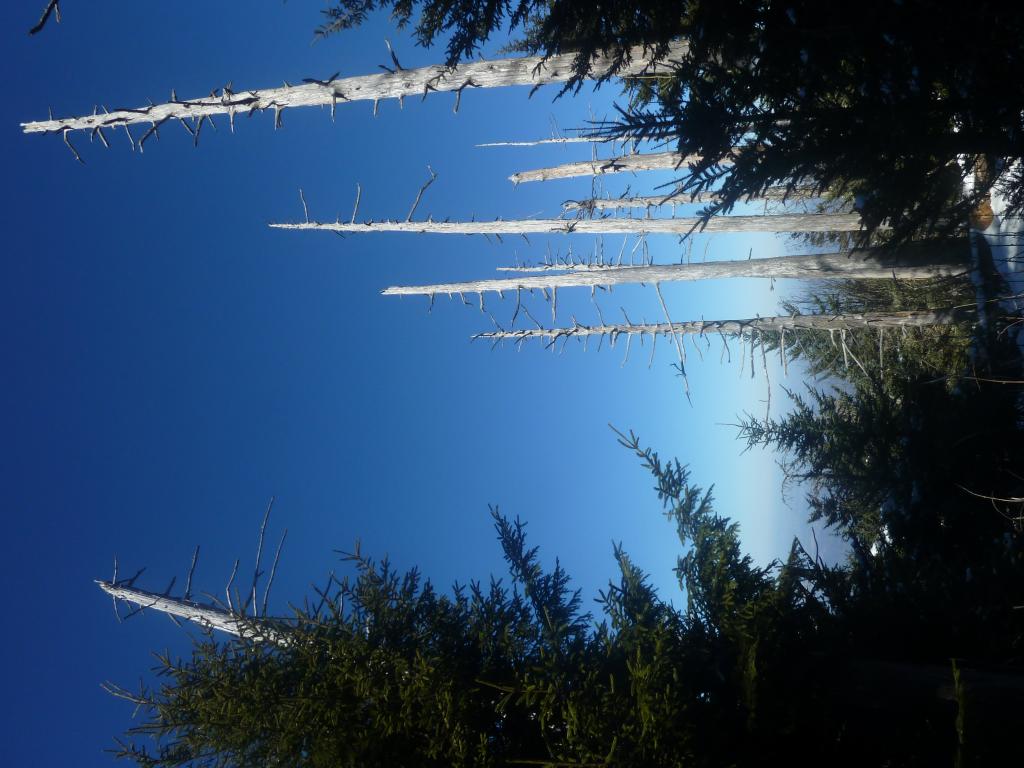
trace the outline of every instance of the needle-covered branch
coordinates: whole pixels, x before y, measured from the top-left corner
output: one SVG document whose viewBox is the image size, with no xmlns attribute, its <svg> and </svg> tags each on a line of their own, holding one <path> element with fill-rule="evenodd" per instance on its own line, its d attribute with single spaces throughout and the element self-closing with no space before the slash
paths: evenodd
<svg viewBox="0 0 1024 768">
<path fill-rule="evenodd" d="M 100 129 L 136 125 L 159 125 L 170 119 L 201 119 L 223 114 L 250 113 L 270 109 L 278 116 L 283 109 L 314 106 L 329 106 L 333 109 L 340 101 L 378 101 L 384 99 L 424 96 L 431 92 L 461 92 L 466 88 L 482 88 L 521 85 L 537 86 L 568 81 L 572 77 L 575 54 L 569 53 L 545 58 L 536 56 L 469 62 L 453 68 L 441 65 L 344 78 L 332 77 L 325 80 L 309 79 L 300 84 L 275 88 L 234 92 L 229 87 L 205 97 L 181 100 L 173 98 L 167 103 L 146 105 L 139 108 L 97 112 L 91 115 L 22 123 L 24 132 L 29 133 Z M 622 77 L 659 71 L 659 66 L 646 60 L 642 47 L 631 52 L 632 58 L 617 74 Z M 614 63 L 612 58 L 600 56 L 593 60 L 593 78 L 607 73 Z M 672 49 L 672 56 L 685 52 L 686 44 L 678 43 Z"/>
</svg>

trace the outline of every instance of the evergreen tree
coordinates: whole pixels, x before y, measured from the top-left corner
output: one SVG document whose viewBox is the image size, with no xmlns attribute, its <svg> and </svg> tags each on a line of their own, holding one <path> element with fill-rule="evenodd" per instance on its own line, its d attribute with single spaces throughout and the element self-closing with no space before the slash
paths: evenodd
<svg viewBox="0 0 1024 768">
<path fill-rule="evenodd" d="M 160 656 L 161 685 L 129 695 L 143 711 L 143 722 L 130 730 L 119 754 L 145 766 L 653 766 L 765 765 L 808 754 L 834 765 L 937 765 L 956 755 L 965 763 L 1015 747 L 1006 727 L 1024 696 L 1024 679 L 1012 671 L 978 672 L 979 665 L 1010 659 L 1021 641 L 1021 618 L 1011 610 L 1024 568 L 1020 537 L 1004 524 L 1001 545 L 986 553 L 970 546 L 947 568 L 941 563 L 965 542 L 940 534 L 920 543 L 936 548 L 924 565 L 910 570 L 911 556 L 894 557 L 883 581 L 867 582 L 854 566 L 828 566 L 795 541 L 787 560 L 759 567 L 741 550 L 738 525 L 713 511 L 711 493 L 691 484 L 685 465 L 664 461 L 632 435 L 621 440 L 652 471 L 658 495 L 685 548 L 676 568 L 687 603 L 681 611 L 662 601 L 620 546 L 614 550 L 620 573 L 600 596 L 601 623 L 584 612 L 563 568 L 541 569 L 536 548 L 527 547 L 524 525 L 494 513 L 495 525 L 512 580 L 508 587 L 495 580 L 439 593 L 414 570 L 405 574 L 355 553 L 355 576 L 322 592 L 322 601 L 277 624 L 288 640 L 276 645 L 205 637 L 185 661 Z M 979 578 L 951 596 L 929 592 L 966 561 L 979 569 Z M 949 656 L 969 656 L 953 674 Z M 1001 592 L 992 592 L 995 578 L 1007 579 Z"/>
<path fill-rule="evenodd" d="M 389 9 L 399 25 L 412 24 L 417 40 L 426 47 L 446 36 L 449 64 L 469 57 L 486 41 L 507 27 L 520 36 L 519 49 L 548 55 L 576 51 L 576 78 L 568 87 L 579 86 L 597 52 L 608 52 L 623 63 L 631 45 L 647 45 L 663 56 L 671 39 L 683 38 L 689 52 L 674 58 L 674 72 L 635 81 L 631 99 L 618 121 L 602 127 L 609 133 L 678 143 L 680 155 L 696 157 L 681 185 L 689 193 L 719 185 L 720 199 L 704 210 L 708 216 L 777 185 L 806 185 L 854 199 L 870 231 L 888 219 L 898 241 L 923 232 L 948 233 L 959 229 L 994 184 L 1005 188 L 1012 213 L 1024 210 L 1024 122 L 1024 11 L 1019 4 L 986 1 L 943 7 L 920 1 L 870 0 L 854 6 L 810 0 L 739 0 L 715 1 L 613 0 L 597 4 L 575 0 L 523 0 L 480 3 L 469 0 L 336 0 L 320 32 L 328 34 L 359 25 L 374 9 Z M 980 172 L 975 192 L 963 193 L 961 179 Z"/>
</svg>

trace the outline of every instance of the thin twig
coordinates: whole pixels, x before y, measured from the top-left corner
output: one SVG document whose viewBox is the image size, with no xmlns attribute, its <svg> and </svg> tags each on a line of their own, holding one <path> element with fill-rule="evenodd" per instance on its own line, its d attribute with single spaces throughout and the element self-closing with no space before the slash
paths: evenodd
<svg viewBox="0 0 1024 768">
<path fill-rule="evenodd" d="M 432 177 L 420 188 L 408 215 L 405 222 L 410 222 L 424 192 L 436 179 L 437 175 L 433 170 L 429 164 L 427 168 Z"/>
<path fill-rule="evenodd" d="M 687 399 L 692 403 L 690 396 L 688 381 L 685 370 L 685 351 L 681 343 L 679 336 L 676 332 L 668 311 L 667 305 L 660 289 L 660 283 L 654 283 L 654 287 L 667 322 L 670 326 L 673 339 L 678 353 L 680 368 L 680 373 L 684 382 L 684 388 Z"/>
<path fill-rule="evenodd" d="M 60 0 L 50 0 L 44 9 L 39 20 L 36 25 L 29 30 L 28 35 L 34 35 L 42 30 L 50 19 L 51 15 L 55 15 L 56 22 L 60 24 L 61 16 L 59 5 Z"/>
<path fill-rule="evenodd" d="M 236 558 L 226 588 L 227 607 L 233 612 L 235 609 L 231 597 L 231 588 L 238 570 L 240 561 Z"/>
<path fill-rule="evenodd" d="M 361 195 L 361 186 L 357 181 L 357 192 L 353 211 L 350 223 L 355 223 L 358 211 Z"/>
<path fill-rule="evenodd" d="M 251 602 L 255 611 L 257 600 L 257 586 L 258 580 L 261 574 L 260 569 L 265 532 L 270 513 L 274 502 L 274 497 L 271 497 L 260 528 L 257 551 L 250 596 L 246 600 L 243 612 Z"/>
<path fill-rule="evenodd" d="M 277 548 L 275 554 L 267 585 L 265 591 L 262 606 L 262 614 L 265 618 L 267 614 L 267 606 L 271 589 L 284 543 L 287 535 L 287 529 L 285 529 Z"/>
<path fill-rule="evenodd" d="M 189 600 L 191 596 L 191 586 L 194 573 L 197 565 L 200 549 L 198 544 L 195 549 L 189 570 L 187 576 L 185 588 L 183 596 L 183 600 Z"/>
</svg>

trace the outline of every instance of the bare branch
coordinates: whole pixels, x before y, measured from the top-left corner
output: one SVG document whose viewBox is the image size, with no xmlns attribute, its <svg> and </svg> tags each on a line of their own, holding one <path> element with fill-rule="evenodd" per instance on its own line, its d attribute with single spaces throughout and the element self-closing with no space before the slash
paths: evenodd
<svg viewBox="0 0 1024 768">
<path fill-rule="evenodd" d="M 423 194 L 426 190 L 436 179 L 437 175 L 433 170 L 429 164 L 427 168 L 431 178 L 423 184 L 423 185 L 419 190 L 413 204 L 405 221 L 407 222 L 411 222 L 415 211 L 421 200 Z"/>
<path fill-rule="evenodd" d="M 60 0 L 49 0 L 41 15 L 36 25 L 31 28 L 27 34 L 34 35 L 40 32 L 45 27 L 52 14 L 58 24 L 61 20 L 61 16 L 59 4 Z"/>
</svg>

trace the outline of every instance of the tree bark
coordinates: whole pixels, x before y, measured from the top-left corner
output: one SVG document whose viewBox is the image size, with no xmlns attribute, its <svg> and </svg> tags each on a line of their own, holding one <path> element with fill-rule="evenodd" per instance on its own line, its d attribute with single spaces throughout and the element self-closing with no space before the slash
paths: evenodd
<svg viewBox="0 0 1024 768">
<path fill-rule="evenodd" d="M 219 95 L 183 100 L 173 99 L 166 103 L 83 116 L 22 123 L 24 133 L 88 130 L 136 125 L 159 125 L 170 119 L 197 119 L 222 114 L 248 113 L 270 109 L 276 112 L 289 108 L 331 105 L 347 101 L 369 101 L 425 95 L 431 91 L 460 93 L 466 87 L 498 87 L 516 85 L 540 85 L 568 81 L 573 75 L 574 52 L 549 57 L 524 57 L 464 63 L 453 69 L 440 65 L 376 74 L 318 81 L 310 80 L 300 85 L 235 92 L 226 87 Z M 658 65 L 647 60 L 641 47 L 630 50 L 631 61 L 616 74 L 624 77 L 658 70 Z M 593 61 L 592 78 L 608 73 L 613 62 L 612 57 L 600 56 Z M 684 54 L 688 45 L 677 41 L 670 50 L 670 57 Z"/>
<path fill-rule="evenodd" d="M 473 338 L 497 340 L 524 341 L 530 339 L 555 339 L 568 336 L 614 336 L 638 334 L 657 335 L 696 335 L 710 333 L 736 335 L 752 332 L 774 332 L 804 330 L 819 331 L 846 331 L 863 328 L 897 328 L 920 327 L 955 323 L 975 318 L 975 311 L 971 308 L 835 315 L 796 315 L 723 320 L 707 320 L 667 323 L 638 323 L 587 325 L 578 324 L 570 327 L 556 328 L 539 328 L 507 331 L 499 330 L 476 334 Z"/>
<path fill-rule="evenodd" d="M 705 221 L 698 217 L 657 218 L 539 219 L 458 222 L 438 221 L 326 222 L 270 223 L 273 228 L 297 230 L 323 230 L 346 233 L 397 232 L 452 234 L 484 234 L 493 235 L 550 233 L 641 234 L 668 234 L 685 235 L 693 232 L 853 232 L 861 229 L 861 220 L 858 214 L 827 214 L 814 213 L 746 216 L 715 216 Z"/>
<path fill-rule="evenodd" d="M 564 274 L 533 274 L 515 277 L 419 286 L 398 286 L 385 289 L 383 295 L 421 295 L 494 292 L 510 290 L 554 289 L 564 287 L 591 287 L 638 283 L 652 283 L 745 277 L 787 279 L 923 279 L 965 273 L 969 268 L 961 250 L 950 246 L 933 247 L 929 250 L 916 245 L 889 255 L 872 250 L 697 263 L 576 269 Z"/>
<path fill-rule="evenodd" d="M 212 605 L 207 605 L 154 593 L 134 587 L 98 580 L 96 582 L 102 590 L 116 599 L 123 600 L 145 609 L 150 609 L 188 620 L 206 628 L 219 630 L 255 642 L 270 642 L 280 645 L 286 644 L 287 639 L 283 633 L 271 627 L 266 620 L 248 618 L 222 609 Z"/>
</svg>

